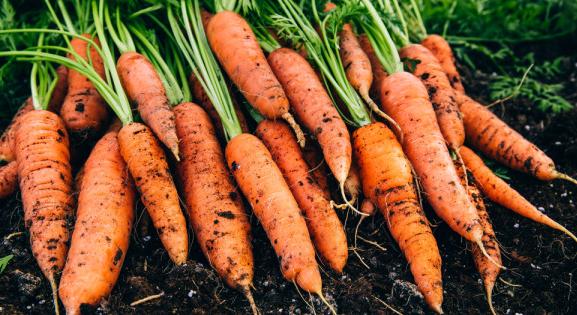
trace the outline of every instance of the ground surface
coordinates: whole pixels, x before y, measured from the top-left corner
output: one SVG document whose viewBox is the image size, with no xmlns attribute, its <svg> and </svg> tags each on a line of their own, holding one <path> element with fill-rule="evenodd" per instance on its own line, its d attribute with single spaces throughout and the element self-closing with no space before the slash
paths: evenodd
<svg viewBox="0 0 577 315">
<path fill-rule="evenodd" d="M 97 309 L 86 309 L 87 313 L 124 314 L 196 313 L 249 313 L 249 308 L 242 295 L 226 287 L 211 269 L 196 244 L 191 246 L 190 261 L 186 266 L 176 268 L 171 265 L 153 230 L 147 227 L 146 219 L 141 219 L 132 236 L 131 245 L 120 278 L 109 299 Z M 502 248 L 504 264 L 510 269 L 503 272 L 494 292 L 495 309 L 502 314 L 577 314 L 577 245 L 566 236 L 522 218 L 498 206 L 487 203 Z M 324 293 L 340 313 L 355 314 L 366 313 L 391 314 L 382 301 L 407 314 L 429 314 L 411 282 L 412 278 L 407 263 L 387 232 L 381 216 L 363 222 L 359 233 L 361 237 L 378 243 L 383 249 L 358 239 L 358 251 L 370 268 L 366 269 L 352 252 L 343 274 L 336 274 L 323 267 Z M 0 257 L 13 253 L 14 258 L 0 277 L 0 314 L 47 314 L 52 312 L 51 294 L 29 250 L 28 238 L 23 225 L 21 204 L 18 194 L 0 202 Z M 563 172 L 577 177 L 577 111 L 553 117 L 542 113 L 524 101 L 513 101 L 494 108 L 496 113 L 549 154 Z M 474 267 L 466 242 L 461 239 L 427 209 L 433 223 L 443 260 L 443 277 L 445 293 L 444 311 L 449 314 L 487 314 L 488 310 L 480 279 Z M 317 313 L 328 313 L 318 299 L 299 295 L 294 285 L 282 279 L 276 258 L 262 229 L 252 217 L 256 268 L 254 286 L 255 301 L 263 313 L 313 313 L 308 304 L 312 302 Z M 545 183 L 515 172 L 509 172 L 511 185 L 547 214 L 572 230 L 577 230 L 577 187 L 561 181 Z M 482 100 L 486 99 L 488 75 L 462 68 L 470 94 Z M 163 297 L 135 307 L 130 306 L 130 302 L 163 292 Z M 577 68 L 574 59 L 569 65 L 567 79 L 575 87 Z M 357 219 L 349 216 L 346 226 L 351 244 Z M 566 95 L 574 105 L 577 101 L 577 95 L 574 88 Z M 6 236 L 16 232 L 25 232 L 7 240 Z"/>
</svg>

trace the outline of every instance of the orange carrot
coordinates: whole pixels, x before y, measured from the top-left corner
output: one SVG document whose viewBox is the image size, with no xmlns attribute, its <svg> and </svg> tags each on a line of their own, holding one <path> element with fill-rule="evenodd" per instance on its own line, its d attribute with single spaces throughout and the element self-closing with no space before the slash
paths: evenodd
<svg viewBox="0 0 577 315">
<path fill-rule="evenodd" d="M 359 165 L 364 193 L 371 202 L 377 206 L 385 218 L 392 236 L 397 241 L 409 264 L 416 283 L 425 300 L 430 307 L 438 313 L 442 313 L 441 306 L 443 299 L 441 268 L 441 259 L 436 242 L 424 213 L 420 205 L 415 188 L 410 164 L 394 134 L 383 123 L 374 123 L 360 128 L 353 133 L 354 153 Z"/>
<path fill-rule="evenodd" d="M 324 195 L 327 199 L 331 200 L 331 195 L 329 186 L 328 177 L 330 175 L 323 157 L 322 152 L 319 146 L 316 142 L 309 139 L 306 144 L 302 151 L 303 157 L 307 163 L 309 168 L 309 172 L 310 176 L 314 179 L 316 184 L 320 187 Z"/>
<path fill-rule="evenodd" d="M 451 86 L 448 78 L 436 57 L 425 47 L 417 44 L 414 44 L 403 47 L 400 51 L 400 57 L 418 61 L 414 67 L 408 67 L 413 69 L 412 73 L 421 79 L 427 89 L 432 104 L 434 109 L 441 132 L 450 147 L 454 152 L 458 152 L 459 147 L 464 144 L 465 136 L 463 121 L 456 99 L 455 92 Z"/>
<path fill-rule="evenodd" d="M 380 91 L 381 83 L 388 75 L 380 64 L 380 62 L 367 36 L 363 34 L 363 35 L 359 36 L 359 43 L 361 47 L 369 59 L 371 64 L 373 76 L 373 83 L 371 87 L 371 93 L 375 95 L 380 95 Z"/>
<path fill-rule="evenodd" d="M 63 268 L 68 248 L 69 234 L 68 227 L 69 219 L 73 212 L 72 181 L 71 169 L 69 161 L 69 141 L 65 125 L 61 118 L 52 112 L 41 110 L 34 110 L 27 113 L 20 118 L 20 126 L 16 129 L 15 150 L 18 167 L 18 175 L 24 211 L 25 226 L 29 229 L 32 252 L 41 270 L 51 285 L 56 309 L 58 309 L 57 302 L 56 276 Z"/>
<path fill-rule="evenodd" d="M 423 40 L 422 40 L 421 44 L 430 50 L 440 62 L 442 67 L 444 71 L 448 76 L 451 84 L 454 89 L 459 92 L 465 92 L 464 86 L 462 84 L 460 76 L 458 71 L 455 65 L 455 59 L 451 48 L 448 42 L 441 36 L 433 34 L 428 36 Z"/>
<path fill-rule="evenodd" d="M 117 62 L 117 70 L 124 88 L 128 96 L 137 106 L 139 112 L 143 120 L 152 130 L 161 142 L 170 150 L 177 160 L 179 159 L 178 139 L 176 135 L 175 124 L 175 117 L 170 107 L 169 101 L 166 95 L 166 91 L 159 76 L 151 62 L 145 56 L 133 51 L 129 51 L 123 53 Z"/>
<path fill-rule="evenodd" d="M 490 200 L 523 216 L 532 220 L 563 232 L 572 238 L 577 242 L 577 237 L 567 229 L 538 210 L 532 204 L 500 178 L 494 174 L 474 152 L 466 147 L 461 147 L 461 154 L 466 166 L 471 172 L 475 180 L 479 187 Z"/>
<path fill-rule="evenodd" d="M 13 117 L 11 122 L 5 130 L 0 138 L 0 161 L 4 162 L 8 162 L 12 161 L 16 159 L 15 154 L 14 148 L 15 144 L 16 131 L 19 127 L 22 116 L 29 112 L 33 110 L 32 98 L 28 98 Z"/>
<path fill-rule="evenodd" d="M 16 189 L 18 184 L 17 169 L 17 165 L 16 161 L 12 161 L 5 165 L 0 167 L 0 200 L 12 194 Z"/>
<path fill-rule="evenodd" d="M 174 264 L 180 265 L 186 262 L 188 251 L 188 237 L 185 218 L 180 207 L 178 195 L 167 163 L 165 154 L 157 140 L 148 127 L 139 123 L 128 123 L 119 131 L 118 138 L 121 154 L 126 162 L 129 170 L 141 195 L 142 201 L 148 212 L 163 244 Z"/>
<path fill-rule="evenodd" d="M 361 178 L 359 168 L 353 160 L 349 174 L 346 180 L 344 185 L 345 191 L 351 198 L 351 202 L 357 201 L 361 194 L 362 189 Z"/>
<path fill-rule="evenodd" d="M 350 83 L 359 93 L 363 98 L 367 98 L 373 81 L 373 76 L 370 59 L 361 47 L 359 41 L 350 24 L 344 24 L 342 29 L 339 35 L 340 39 L 340 54 L 344 69 L 345 69 L 347 78 Z"/>
<path fill-rule="evenodd" d="M 429 100 L 426 88 L 414 75 L 404 72 L 397 72 L 383 79 L 381 90 L 381 102 L 384 109 L 401 127 L 404 135 L 403 148 L 414 168 L 422 184 L 429 202 L 437 214 L 455 231 L 468 240 L 480 244 L 483 233 L 476 210 L 469 200 L 466 190 L 461 184 L 439 128 L 433 108 Z"/>
<path fill-rule="evenodd" d="M 306 224 L 297 203 L 283 177 L 281 172 L 274 162 L 269 152 L 259 139 L 249 134 L 240 134 L 230 140 L 226 148 L 226 160 L 239 186 L 251 205 L 255 214 L 261 223 L 277 254 L 283 275 L 288 281 L 295 281 L 302 289 L 322 296 L 322 282 L 318 266 L 315 257 L 315 253 Z"/>
<path fill-rule="evenodd" d="M 272 120 L 281 118 L 287 121 L 294 130 L 301 147 L 305 144 L 304 136 L 294 118 L 289 112 L 289 102 L 281 85 L 269 65 L 249 24 L 239 14 L 229 11 L 221 11 L 211 18 L 206 29 L 207 36 L 211 47 L 226 72 L 251 105 L 267 118 Z"/>
<path fill-rule="evenodd" d="M 117 280 L 128 248 L 134 215 L 135 197 L 135 190 L 131 179 L 126 170 L 126 165 L 120 153 L 116 131 L 110 131 L 98 141 L 85 164 L 78 204 L 77 217 L 70 248 L 60 283 L 59 293 L 64 305 L 67 315 L 80 314 L 80 308 L 82 304 L 95 305 L 109 295 Z"/>
<path fill-rule="evenodd" d="M 179 163 L 180 177 L 183 184 L 185 199 L 190 220 L 203 252 L 211 264 L 228 285 L 248 293 L 252 284 L 254 263 L 250 239 L 250 224 L 240 195 L 236 189 L 224 160 L 224 155 L 215 134 L 214 128 L 207 113 L 197 105 L 192 103 L 184 103 L 175 107 L 177 134 L 181 140 L 179 144 L 182 159 Z"/>
<path fill-rule="evenodd" d="M 259 124 L 255 132 L 269 150 L 273 159 L 281 171 L 299 206 L 303 210 L 311 237 L 317 250 L 333 269 L 338 272 L 342 272 L 348 257 L 347 241 L 343 226 L 332 207 L 329 199 L 325 198 L 323 191 L 315 182 L 308 172 L 308 166 L 303 157 L 297 142 L 288 126 L 282 122 L 278 121 L 263 120 Z"/>
<path fill-rule="evenodd" d="M 57 81 L 53 91 L 51 95 L 50 101 L 48 107 L 49 110 L 56 113 L 60 112 L 65 96 L 66 97 L 68 89 L 68 77 L 69 69 L 62 65 L 56 69 Z"/>
<path fill-rule="evenodd" d="M 347 128 L 326 91 L 316 72 L 304 58 L 296 52 L 287 48 L 281 48 L 274 51 L 269 55 L 268 60 L 274 73 L 278 78 L 285 90 L 296 115 L 299 119 L 318 141 L 323 151 L 324 158 L 339 184 L 343 184 L 348 176 L 351 162 L 351 151 L 350 136 Z"/>
<path fill-rule="evenodd" d="M 75 70 L 70 69 L 68 75 L 68 88 L 67 93 L 60 110 L 60 114 L 64 121 L 69 131 L 75 134 L 92 137 L 102 128 L 108 117 L 108 110 L 106 104 L 91 81 L 86 77 Z M 94 69 L 102 78 L 106 75 L 102 58 L 94 47 L 89 47 L 90 44 L 85 40 L 79 38 L 75 38 L 70 41 L 72 47 L 77 54 L 85 60 L 91 62 Z M 97 44 L 99 44 L 98 39 L 88 34 L 81 35 L 86 38 L 91 39 Z M 69 58 L 75 59 L 73 55 L 69 53 Z"/>
</svg>

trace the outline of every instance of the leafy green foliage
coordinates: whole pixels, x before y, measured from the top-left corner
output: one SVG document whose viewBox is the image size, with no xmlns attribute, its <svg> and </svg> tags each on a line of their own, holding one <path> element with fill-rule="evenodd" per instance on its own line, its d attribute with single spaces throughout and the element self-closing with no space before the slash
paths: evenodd
<svg viewBox="0 0 577 315">
<path fill-rule="evenodd" d="M 12 255 L 8 255 L 1 258 L 0 259 L 0 275 L 3 272 L 9 263 L 13 258 L 14 256 Z"/>
</svg>

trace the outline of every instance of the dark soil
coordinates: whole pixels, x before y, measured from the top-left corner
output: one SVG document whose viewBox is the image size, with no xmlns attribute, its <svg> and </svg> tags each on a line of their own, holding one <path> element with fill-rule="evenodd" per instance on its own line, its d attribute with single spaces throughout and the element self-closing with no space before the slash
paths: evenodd
<svg viewBox="0 0 577 315">
<path fill-rule="evenodd" d="M 250 309 L 242 294 L 226 287 L 211 268 L 195 243 L 191 247 L 190 260 L 185 267 L 174 267 L 161 247 L 153 229 L 148 227 L 146 216 L 140 215 L 123 270 L 110 298 L 95 309 L 85 308 L 86 313 L 125 314 L 196 313 L 249 313 Z M 577 314 L 577 245 L 569 238 L 558 232 L 532 222 L 491 203 L 487 202 L 508 270 L 502 272 L 494 293 L 494 305 L 499 314 Z M 378 246 L 358 239 L 358 253 L 371 268 L 366 269 L 352 251 L 343 274 L 336 274 L 323 265 L 324 294 L 340 313 L 355 314 L 366 313 L 391 314 L 385 303 L 406 314 L 430 314 L 415 286 L 406 261 L 387 231 L 381 216 L 377 216 L 363 223 L 359 232 L 359 237 L 378 243 Z M 23 223 L 20 196 L 16 195 L 0 202 L 0 257 L 10 254 L 15 256 L 0 277 L 0 314 L 48 314 L 53 312 L 49 285 L 42 276 L 30 252 L 27 233 Z M 555 116 L 545 115 L 530 104 L 517 100 L 494 108 L 496 113 L 549 154 L 556 162 L 561 171 L 577 177 L 577 111 Z M 482 284 L 473 264 L 467 244 L 428 210 L 443 259 L 443 277 L 445 292 L 444 311 L 449 314 L 489 314 Z M 317 313 L 329 313 L 318 298 L 310 297 L 282 278 L 277 259 L 262 229 L 252 217 L 255 260 L 254 298 L 262 312 L 291 314 L 312 313 L 311 303 Z M 511 185 L 547 214 L 572 230 L 577 231 L 577 186 L 561 181 L 541 182 L 522 174 L 509 171 Z M 463 69 L 468 90 L 477 98 L 486 101 L 488 75 Z M 343 215 L 351 245 L 358 218 L 352 215 L 347 218 Z M 129 304 L 135 300 L 164 292 L 162 297 L 134 307 Z M 571 63 L 566 79 L 574 84 L 577 73 L 576 64 Z M 577 98 L 574 90 L 567 96 L 575 105 Z M 16 232 L 24 232 L 20 235 L 6 236 Z M 143 213 L 140 205 L 137 213 Z"/>
</svg>

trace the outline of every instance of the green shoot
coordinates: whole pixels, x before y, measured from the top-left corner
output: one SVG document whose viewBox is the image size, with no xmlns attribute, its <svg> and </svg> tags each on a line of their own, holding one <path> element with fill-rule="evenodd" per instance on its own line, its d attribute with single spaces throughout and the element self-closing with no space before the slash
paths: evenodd
<svg viewBox="0 0 577 315">
<path fill-rule="evenodd" d="M 121 21 L 121 17 L 120 10 L 119 6 L 116 7 L 115 22 L 113 24 L 110 14 L 106 0 L 104 3 L 101 0 L 101 5 L 103 5 L 103 11 L 104 19 L 106 26 L 111 38 L 119 50 L 121 54 L 127 52 L 136 51 L 135 45 L 131 35 L 128 29 L 125 24 Z"/>
<path fill-rule="evenodd" d="M 30 76 L 31 95 L 33 107 L 37 110 L 46 110 L 48 106 L 52 92 L 57 82 L 55 78 L 55 70 L 50 65 L 40 61 L 33 62 L 33 64 Z M 44 34 L 40 33 L 38 41 L 38 46 L 41 47 L 44 41 Z M 43 49 L 38 47 L 36 51 L 40 52 Z"/>
<path fill-rule="evenodd" d="M 242 14 L 246 14 L 252 11 L 259 12 L 259 5 L 257 0 L 214 0 L 213 7 L 215 12 L 227 11 L 231 11 L 238 12 Z"/>
<path fill-rule="evenodd" d="M 7 255 L 1 258 L 0 259 L 0 274 L 3 273 L 3 272 L 11 260 L 13 259 L 14 255 Z"/>
</svg>

